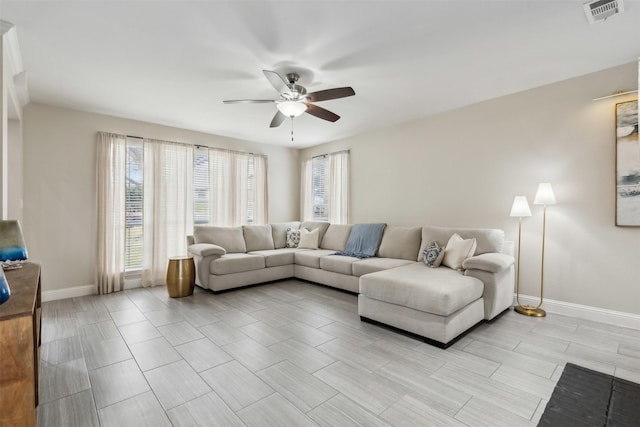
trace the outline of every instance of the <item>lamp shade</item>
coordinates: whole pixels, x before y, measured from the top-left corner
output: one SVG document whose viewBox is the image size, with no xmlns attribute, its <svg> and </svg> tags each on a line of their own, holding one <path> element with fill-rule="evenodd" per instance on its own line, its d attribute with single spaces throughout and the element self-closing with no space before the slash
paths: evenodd
<svg viewBox="0 0 640 427">
<path fill-rule="evenodd" d="M 534 205 L 552 205 L 556 204 L 556 199 L 552 187 L 550 183 L 540 183 L 538 186 L 534 201 Z"/>
<path fill-rule="evenodd" d="M 277 103 L 277 107 L 279 111 L 288 117 L 297 117 L 303 113 L 307 110 L 307 106 L 303 102 L 291 101 L 283 101 Z"/>
<path fill-rule="evenodd" d="M 511 217 L 528 217 L 532 215 L 529 206 L 526 196 L 521 195 L 519 196 L 515 196 L 514 199 L 510 214 Z"/>
</svg>

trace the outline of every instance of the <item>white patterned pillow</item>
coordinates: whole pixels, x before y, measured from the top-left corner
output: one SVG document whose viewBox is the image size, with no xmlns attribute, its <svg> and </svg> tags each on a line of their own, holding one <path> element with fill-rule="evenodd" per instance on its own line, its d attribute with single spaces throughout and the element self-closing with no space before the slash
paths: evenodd
<svg viewBox="0 0 640 427">
<path fill-rule="evenodd" d="M 439 267 L 444 257 L 444 247 L 440 247 L 436 241 L 431 241 L 426 247 L 423 252 L 423 261 L 428 267 L 435 268 Z"/>
<path fill-rule="evenodd" d="M 286 233 L 286 243 L 285 247 L 288 248 L 297 248 L 300 242 L 300 229 L 289 227 L 288 226 Z"/>
</svg>

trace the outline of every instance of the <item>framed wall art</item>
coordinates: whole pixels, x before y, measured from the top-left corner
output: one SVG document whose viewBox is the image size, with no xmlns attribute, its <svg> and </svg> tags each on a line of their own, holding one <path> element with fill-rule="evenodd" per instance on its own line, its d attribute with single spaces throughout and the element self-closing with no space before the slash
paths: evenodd
<svg viewBox="0 0 640 427">
<path fill-rule="evenodd" d="M 638 100 L 616 104 L 616 226 L 635 226 L 640 227 L 640 141 L 638 137 Z"/>
</svg>

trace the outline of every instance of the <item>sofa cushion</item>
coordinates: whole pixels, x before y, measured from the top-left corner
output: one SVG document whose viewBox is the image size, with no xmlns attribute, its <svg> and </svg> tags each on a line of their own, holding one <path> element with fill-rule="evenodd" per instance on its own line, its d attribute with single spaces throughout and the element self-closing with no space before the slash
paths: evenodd
<svg viewBox="0 0 640 427">
<path fill-rule="evenodd" d="M 411 260 L 416 260 L 418 256 L 418 252 L 420 248 L 422 227 L 392 226 L 387 226 L 384 231 L 378 252 L 378 256 L 382 258 L 391 258 Z"/>
<path fill-rule="evenodd" d="M 473 277 L 465 276 L 457 271 L 446 268 L 431 269 L 422 263 L 414 263 L 410 265 L 366 275 L 360 278 L 360 293 L 370 298 L 442 316 L 448 316 L 472 302 L 482 297 L 484 285 L 482 281 Z"/>
<path fill-rule="evenodd" d="M 313 221 L 304 221 L 300 226 L 300 228 L 306 228 L 311 231 L 316 230 L 314 229 L 319 229 L 319 237 L 318 241 L 321 242 L 324 237 L 325 233 L 331 224 L 327 222 Z"/>
<path fill-rule="evenodd" d="M 320 268 L 323 270 L 348 275 L 352 275 L 352 264 L 355 262 L 360 260 L 359 258 L 347 256 L 337 255 L 331 255 L 320 258 Z"/>
<path fill-rule="evenodd" d="M 234 227 L 202 226 L 194 226 L 194 235 L 195 243 L 209 243 L 217 245 L 225 249 L 227 253 L 242 253 L 246 252 L 246 247 L 242 226 Z"/>
<path fill-rule="evenodd" d="M 469 228 L 454 228 L 430 226 L 424 226 L 422 229 L 422 243 L 420 248 L 418 261 L 423 261 L 423 252 L 427 244 L 435 240 L 439 245 L 444 246 L 452 235 L 457 233 L 464 239 L 476 238 L 477 245 L 475 255 L 479 255 L 485 253 L 501 253 L 504 245 L 504 231 L 497 229 Z"/>
<path fill-rule="evenodd" d="M 320 269 L 320 258 L 329 255 L 336 253 L 336 251 L 330 250 L 319 249 L 314 251 L 306 250 L 295 252 L 294 258 L 295 264 Z"/>
<path fill-rule="evenodd" d="M 286 232 L 288 228 L 299 229 L 300 227 L 300 222 L 294 221 L 293 222 L 275 223 L 270 224 L 272 229 L 272 235 L 275 249 L 285 248 L 286 242 Z"/>
<path fill-rule="evenodd" d="M 390 258 L 370 258 L 366 259 L 360 260 L 352 264 L 352 275 L 359 277 L 365 274 L 391 269 L 415 263 L 414 261 Z"/>
<path fill-rule="evenodd" d="M 442 264 L 454 270 L 462 270 L 462 263 L 468 258 L 474 255 L 477 245 L 476 238 L 464 239 L 457 234 L 452 235 L 447 244 L 444 251 L 444 257 L 442 261 Z"/>
<path fill-rule="evenodd" d="M 242 272 L 262 269 L 265 268 L 265 259 L 262 255 L 239 253 L 233 253 L 231 254 L 227 254 L 219 258 L 215 259 L 211 262 L 210 271 L 213 274 L 218 275 L 222 275 Z"/>
<path fill-rule="evenodd" d="M 250 254 L 259 255 L 263 256 L 265 259 L 265 267 L 273 267 L 285 265 L 290 265 L 294 263 L 294 253 L 302 249 L 292 248 L 283 248 L 279 249 L 256 251 L 250 252 Z"/>
<path fill-rule="evenodd" d="M 319 228 L 311 231 L 303 227 L 300 231 L 300 240 L 297 248 L 304 249 L 314 249 L 312 250 L 318 249 L 319 239 Z"/>
<path fill-rule="evenodd" d="M 253 251 L 274 249 L 274 245 L 272 233 L 271 225 L 267 224 L 265 225 L 244 225 L 242 228 L 247 252 Z"/>
<path fill-rule="evenodd" d="M 344 249 L 347 241 L 352 227 L 352 225 L 348 224 L 331 224 L 325 233 L 320 245 L 320 248 L 325 249 L 329 249 L 339 251 L 345 250 Z"/>
</svg>

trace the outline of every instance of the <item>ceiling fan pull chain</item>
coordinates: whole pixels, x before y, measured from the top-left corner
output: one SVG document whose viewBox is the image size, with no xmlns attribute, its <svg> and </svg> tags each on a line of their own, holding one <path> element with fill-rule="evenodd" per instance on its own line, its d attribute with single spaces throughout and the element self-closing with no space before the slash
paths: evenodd
<svg viewBox="0 0 640 427">
<path fill-rule="evenodd" d="M 293 126 L 293 115 L 291 118 L 291 142 L 293 145 L 294 141 Z"/>
</svg>

